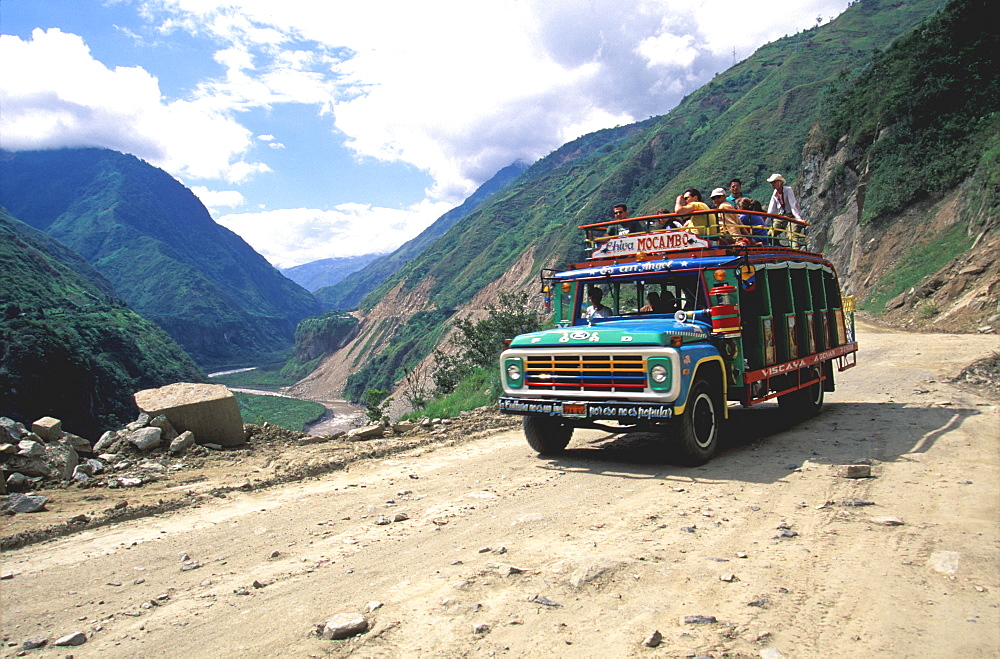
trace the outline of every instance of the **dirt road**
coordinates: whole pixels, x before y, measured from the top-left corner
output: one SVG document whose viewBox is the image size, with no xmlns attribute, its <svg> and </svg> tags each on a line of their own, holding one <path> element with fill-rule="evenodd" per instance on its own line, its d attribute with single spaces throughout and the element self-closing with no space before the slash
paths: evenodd
<svg viewBox="0 0 1000 659">
<path fill-rule="evenodd" d="M 50 657 L 468 656 L 649 657 L 984 657 L 1000 655 L 1000 416 L 996 404 L 946 383 L 963 365 L 998 348 L 996 336 L 912 335 L 862 328 L 859 366 L 841 375 L 820 416 L 789 428 L 772 405 L 732 410 L 725 450 L 704 468 L 666 465 L 653 437 L 578 433 L 563 457 L 539 460 L 516 431 L 489 434 L 352 464 L 345 470 L 257 491 L 233 491 L 163 515 L 127 521 L 4 553 L 2 593 L 4 656 L 17 655 L 26 639 L 44 636 L 49 644 L 27 656 Z M 366 617 L 370 631 L 346 640 L 322 640 L 314 628 L 342 612 Z M 870 460 L 874 478 L 857 480 L 840 477 L 836 466 Z M 77 647 L 52 648 L 55 638 L 85 631 L 87 642 Z M 642 644 L 656 630 L 663 636 L 657 648 Z"/>
</svg>

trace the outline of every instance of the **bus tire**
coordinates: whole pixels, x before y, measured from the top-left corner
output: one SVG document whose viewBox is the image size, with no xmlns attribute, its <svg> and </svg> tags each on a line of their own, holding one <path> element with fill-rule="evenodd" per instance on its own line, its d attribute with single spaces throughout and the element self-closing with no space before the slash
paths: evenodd
<svg viewBox="0 0 1000 659">
<path fill-rule="evenodd" d="M 779 408 L 796 418 L 805 419 L 819 414 L 824 404 L 824 384 L 821 380 L 806 387 L 778 397 Z M 819 371 L 814 369 L 810 371 L 810 377 L 819 377 Z"/>
<path fill-rule="evenodd" d="M 680 417 L 677 457 L 679 462 L 688 466 L 698 466 L 706 463 L 713 457 L 717 449 L 723 414 L 721 397 L 708 380 L 700 377 L 692 385 L 684 414 Z"/>
<path fill-rule="evenodd" d="M 525 437 L 529 445 L 540 455 L 553 455 L 562 452 L 568 444 L 572 436 L 573 427 L 567 424 L 559 418 L 534 416 L 523 416 L 523 428 Z"/>
</svg>

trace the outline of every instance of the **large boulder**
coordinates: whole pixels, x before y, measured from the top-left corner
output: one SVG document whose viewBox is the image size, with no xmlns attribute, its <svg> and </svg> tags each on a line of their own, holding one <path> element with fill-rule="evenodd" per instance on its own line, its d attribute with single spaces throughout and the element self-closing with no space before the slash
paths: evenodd
<svg viewBox="0 0 1000 659">
<path fill-rule="evenodd" d="M 177 432 L 192 432 L 200 444 L 211 443 L 223 446 L 236 446 L 245 443 L 242 419 L 236 399 L 225 385 L 187 383 L 177 383 L 158 388 L 139 391 L 134 396 L 134 400 L 141 411 L 153 418 L 163 414 Z"/>
</svg>

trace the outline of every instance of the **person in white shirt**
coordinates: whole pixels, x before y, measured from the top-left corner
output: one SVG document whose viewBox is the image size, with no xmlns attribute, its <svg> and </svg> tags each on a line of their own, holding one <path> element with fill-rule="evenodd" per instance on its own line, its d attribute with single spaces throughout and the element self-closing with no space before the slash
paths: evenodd
<svg viewBox="0 0 1000 659">
<path fill-rule="evenodd" d="M 774 173 L 766 180 L 773 186 L 773 192 L 766 212 L 792 217 L 798 220 L 802 220 L 795 195 L 791 187 L 787 185 L 782 174 Z M 788 246 L 799 249 L 805 245 L 799 235 L 791 235 L 786 231 L 793 231 L 800 234 L 804 231 L 804 227 L 780 218 L 772 218 L 771 223 L 773 236 L 777 245 Z"/>
<path fill-rule="evenodd" d="M 599 288 L 595 286 L 590 288 L 588 292 L 588 297 L 591 303 L 585 311 L 584 318 L 608 318 L 611 314 L 611 310 L 606 306 L 602 304 L 603 295 L 603 291 Z"/>
</svg>

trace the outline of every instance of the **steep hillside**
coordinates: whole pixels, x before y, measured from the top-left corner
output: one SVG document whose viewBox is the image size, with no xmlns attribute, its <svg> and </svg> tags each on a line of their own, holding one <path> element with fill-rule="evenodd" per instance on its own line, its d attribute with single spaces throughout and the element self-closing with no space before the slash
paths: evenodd
<svg viewBox="0 0 1000 659">
<path fill-rule="evenodd" d="M 321 311 L 312 295 L 283 276 L 233 232 L 216 224 L 194 194 L 165 172 L 128 155 L 100 149 L 5 153 L 0 161 L 0 177 L 4 178 L 0 201 L 16 217 L 58 239 L 94 265 L 133 309 L 162 327 L 202 365 L 216 365 L 257 359 L 261 354 L 290 347 L 296 324 L 300 319 Z"/>
<path fill-rule="evenodd" d="M 874 50 L 881 49 L 931 15 L 942 3 L 938 0 L 889 1 L 867 0 L 855 4 L 833 22 L 768 44 L 685 99 L 667 114 L 635 125 L 630 138 L 565 158 L 595 138 L 589 135 L 562 148 L 528 170 L 521 178 L 476 210 L 361 302 L 365 314 L 358 337 L 346 348 L 326 360 L 301 389 L 336 395 L 345 371 L 354 370 L 351 390 L 389 386 L 428 354 L 421 341 L 394 339 L 405 334 L 411 313 L 439 313 L 443 321 L 457 310 L 474 313 L 482 308 L 485 292 L 502 280 L 505 288 L 531 287 L 540 269 L 575 260 L 583 249 L 576 225 L 610 218 L 611 205 L 623 201 L 640 213 L 671 205 L 675 196 L 688 185 L 710 190 L 737 175 L 745 181 L 745 192 L 766 200 L 766 175 L 781 170 L 795 187 L 809 133 L 824 111 L 824 91 L 847 73 L 867 63 Z M 440 336 L 445 332 L 433 326 L 425 333 Z"/>
<path fill-rule="evenodd" d="M 0 208 L 0 334 L 0 415 L 28 423 L 46 415 L 62 419 L 67 430 L 96 440 L 102 430 L 133 420 L 137 412 L 131 396 L 135 391 L 179 381 L 204 381 L 204 376 L 188 355 L 161 329 L 134 313 L 87 262 L 47 235 L 24 224 Z"/>
<path fill-rule="evenodd" d="M 447 212 L 416 237 L 388 255 L 381 256 L 365 267 L 334 285 L 315 291 L 315 297 L 328 309 L 355 309 L 362 299 L 395 273 L 408 262 L 417 256 L 452 227 L 471 213 L 493 195 L 505 187 L 525 170 L 526 164 L 516 163 L 503 169 L 482 185 L 459 206 Z"/>
<path fill-rule="evenodd" d="M 860 307 L 889 321 L 936 330 L 966 331 L 998 325 L 1000 288 L 1000 238 L 996 230 L 1000 220 L 1000 77 L 995 61 L 1000 47 L 1000 34 L 981 29 L 995 18 L 995 8 L 982 0 L 957 0 L 830 90 L 830 111 L 824 115 L 807 148 L 804 183 L 809 213 L 817 219 L 814 234 L 820 247 L 838 262 L 847 285 L 862 298 Z"/>
</svg>

